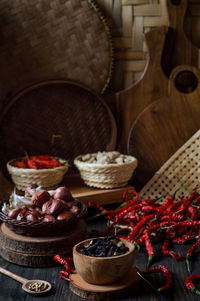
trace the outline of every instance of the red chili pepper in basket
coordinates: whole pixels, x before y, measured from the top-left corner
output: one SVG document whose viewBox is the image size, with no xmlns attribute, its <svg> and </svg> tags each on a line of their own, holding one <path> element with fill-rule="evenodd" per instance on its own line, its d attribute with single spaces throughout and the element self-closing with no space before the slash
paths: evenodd
<svg viewBox="0 0 200 301">
<path fill-rule="evenodd" d="M 41 168 L 53 168 L 61 166 L 61 163 L 59 161 L 55 160 L 56 161 L 51 160 L 47 161 L 49 160 L 34 160 L 40 167 Z"/>
<path fill-rule="evenodd" d="M 27 168 L 27 166 L 25 162 L 21 161 L 15 161 L 14 163 L 13 161 L 13 166 L 20 168 Z"/>
<path fill-rule="evenodd" d="M 165 266 L 161 265 L 158 266 L 153 268 L 148 268 L 147 270 L 141 271 L 142 276 L 143 274 L 147 274 L 148 273 L 160 271 L 163 272 L 165 279 L 165 285 L 162 286 L 156 289 L 158 293 L 159 292 L 164 292 L 169 290 L 170 288 L 171 290 L 172 284 L 172 276 L 170 272 Z M 146 279 L 144 278 L 143 278 L 144 280 Z"/>
<path fill-rule="evenodd" d="M 161 252 L 163 252 L 161 253 L 168 256 L 169 254 L 173 259 L 178 260 L 182 259 L 182 257 L 180 253 L 176 253 L 172 250 L 169 250 L 168 248 L 170 243 L 169 240 L 165 240 L 162 246 Z"/>
<path fill-rule="evenodd" d="M 54 158 L 53 156 L 45 155 L 35 155 L 37 156 L 33 156 L 33 160 L 38 160 L 36 159 L 41 160 L 50 160 Z"/>
<path fill-rule="evenodd" d="M 200 296 L 200 291 L 195 285 L 193 282 L 198 281 L 200 280 L 200 274 L 196 274 L 196 275 L 189 276 L 189 277 L 185 279 L 184 283 L 186 288 L 192 292 Z"/>
<path fill-rule="evenodd" d="M 29 159 L 27 162 L 28 167 L 31 169 L 38 169 L 36 162 L 33 160 Z"/>
<path fill-rule="evenodd" d="M 190 271 L 190 262 L 196 250 L 200 245 L 200 239 L 198 239 L 189 249 L 187 252 L 186 257 L 186 262 L 189 273 Z"/>
</svg>

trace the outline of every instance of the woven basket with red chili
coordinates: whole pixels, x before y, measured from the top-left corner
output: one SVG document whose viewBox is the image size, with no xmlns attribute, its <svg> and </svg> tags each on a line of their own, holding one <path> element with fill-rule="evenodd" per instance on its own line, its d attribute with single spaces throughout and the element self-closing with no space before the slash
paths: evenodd
<svg viewBox="0 0 200 301">
<path fill-rule="evenodd" d="M 26 156 L 23 158 L 19 160 L 13 161 L 11 165 L 20 168 L 39 169 L 49 168 L 53 168 L 61 166 L 61 165 L 60 161 L 56 158 L 52 156 L 46 155 L 37 155 L 33 156 Z"/>
<path fill-rule="evenodd" d="M 56 188 L 62 182 L 63 178 L 67 171 L 69 167 L 68 162 L 64 159 L 52 156 L 46 155 L 38 155 L 28 156 L 27 156 L 10 160 L 7 163 L 7 169 L 17 189 L 24 191 L 28 185 L 36 184 L 42 187 L 47 190 Z"/>
</svg>

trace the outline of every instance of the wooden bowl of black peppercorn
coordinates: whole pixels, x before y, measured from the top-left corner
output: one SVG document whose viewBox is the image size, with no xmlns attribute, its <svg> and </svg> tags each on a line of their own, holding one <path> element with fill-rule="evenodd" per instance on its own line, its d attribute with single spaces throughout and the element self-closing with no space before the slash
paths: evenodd
<svg viewBox="0 0 200 301">
<path fill-rule="evenodd" d="M 135 248 L 133 244 L 124 239 L 113 236 L 106 236 L 108 237 L 91 238 L 83 241 L 74 246 L 73 251 L 73 259 L 76 271 L 86 282 L 93 284 L 108 284 L 113 283 L 121 279 L 126 276 L 131 269 L 133 265 L 135 254 Z"/>
</svg>

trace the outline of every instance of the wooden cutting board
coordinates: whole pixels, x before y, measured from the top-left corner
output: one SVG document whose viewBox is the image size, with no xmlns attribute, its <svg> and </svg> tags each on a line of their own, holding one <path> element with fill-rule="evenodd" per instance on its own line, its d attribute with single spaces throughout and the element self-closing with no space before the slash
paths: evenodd
<svg viewBox="0 0 200 301">
<path fill-rule="evenodd" d="M 200 71 L 194 66 L 183 65 L 175 68 L 171 74 L 169 81 L 169 85 L 168 96 L 161 98 L 147 107 L 139 116 L 136 120 L 131 129 L 129 137 L 128 149 L 128 153 L 135 156 L 138 160 L 139 164 L 135 171 L 133 180 L 137 183 L 136 186 L 141 188 L 168 159 L 200 128 Z M 181 92 L 179 86 L 176 88 L 177 82 L 180 86 L 181 78 L 184 78 L 184 74 L 189 72 L 196 78 L 196 88 L 190 93 L 185 93 Z M 192 156 L 192 153 L 188 153 L 188 156 Z"/>
<path fill-rule="evenodd" d="M 120 124 L 118 135 L 118 147 L 120 151 L 126 153 L 127 151 L 128 135 L 131 127 L 133 123 L 137 117 L 148 105 L 154 101 L 167 93 L 167 82 L 168 80 L 163 71 L 161 67 L 161 62 L 162 54 L 166 36 L 168 29 L 166 26 L 163 26 L 150 31 L 145 34 L 145 39 L 148 49 L 149 55 L 146 67 L 142 76 L 138 81 L 127 89 L 120 92 L 116 94 L 116 108 L 118 119 L 118 124 Z"/>
<path fill-rule="evenodd" d="M 188 0 L 183 0 L 177 1 L 176 0 L 177 4 L 172 4 L 176 1 L 171 0 L 167 0 L 168 13 L 169 17 L 170 26 L 166 40 L 166 46 L 163 52 L 163 68 L 167 75 L 169 76 L 171 72 L 176 66 L 186 64 L 193 65 L 199 68 L 199 50 L 190 40 L 185 33 L 184 29 L 184 25 L 186 13 L 188 8 Z"/>
</svg>

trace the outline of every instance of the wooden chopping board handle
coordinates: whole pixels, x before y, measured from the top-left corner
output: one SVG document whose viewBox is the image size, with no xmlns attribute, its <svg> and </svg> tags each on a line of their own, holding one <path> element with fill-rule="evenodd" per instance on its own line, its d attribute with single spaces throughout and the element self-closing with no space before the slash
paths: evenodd
<svg viewBox="0 0 200 301">
<path fill-rule="evenodd" d="M 172 71 L 170 75 L 168 89 L 168 95 L 169 97 L 184 94 L 186 98 L 192 97 L 196 97 L 200 95 L 200 72 L 195 66 L 189 65 L 181 65 L 176 67 L 172 70 Z M 182 76 L 180 75 L 185 73 L 186 75 L 188 74 L 191 80 L 190 79 L 190 83 L 193 85 L 187 88 L 190 89 L 186 92 L 183 92 L 180 88 L 179 90 L 179 86 L 177 83 L 178 76 Z M 182 82 L 183 86 L 185 86 L 184 81 Z"/>
<path fill-rule="evenodd" d="M 174 4 L 173 5 L 172 0 L 167 0 L 168 14 L 169 15 L 170 27 L 181 32 L 185 31 L 183 29 L 184 20 L 186 12 L 188 5 L 188 1 L 186 0 L 180 0 L 180 3 L 178 4 Z"/>
<path fill-rule="evenodd" d="M 144 39 L 146 43 L 148 50 L 148 54 L 149 60 L 147 65 L 154 65 L 154 68 L 156 65 L 156 68 L 160 67 L 162 57 L 163 49 L 165 42 L 166 35 L 168 31 L 168 26 L 161 26 L 157 28 L 149 31 L 144 34 Z M 156 56 L 155 54 L 156 52 Z"/>
</svg>

